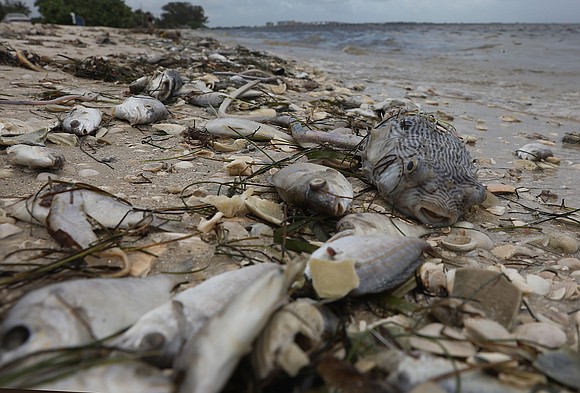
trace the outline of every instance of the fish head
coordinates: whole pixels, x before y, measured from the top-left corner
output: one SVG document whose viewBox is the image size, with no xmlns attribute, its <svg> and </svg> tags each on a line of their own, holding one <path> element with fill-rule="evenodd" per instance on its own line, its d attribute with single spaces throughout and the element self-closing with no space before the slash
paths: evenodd
<svg viewBox="0 0 580 393">
<path fill-rule="evenodd" d="M 175 70 L 167 70 L 156 74 L 151 80 L 147 89 L 147 93 L 151 96 L 157 99 L 162 102 L 165 102 L 171 98 L 175 92 L 181 88 L 183 83 L 180 77 Z"/>
<path fill-rule="evenodd" d="M 75 345 L 92 341 L 92 334 L 88 330 L 82 310 L 69 307 L 57 293 L 52 293 L 44 298 L 33 303 L 17 303 L 8 313 L 0 328 L 0 365 L 40 351 Z"/>
<path fill-rule="evenodd" d="M 341 216 L 345 214 L 352 201 L 352 197 L 342 195 L 340 190 L 334 189 L 330 183 L 326 179 L 319 177 L 315 177 L 309 181 L 307 193 L 305 200 L 306 200 L 307 209 L 332 216 Z"/>
<path fill-rule="evenodd" d="M 77 135 L 83 136 L 84 135 L 88 135 L 89 132 L 84 124 L 78 120 L 75 119 L 70 122 L 70 128 L 73 133 Z"/>
</svg>

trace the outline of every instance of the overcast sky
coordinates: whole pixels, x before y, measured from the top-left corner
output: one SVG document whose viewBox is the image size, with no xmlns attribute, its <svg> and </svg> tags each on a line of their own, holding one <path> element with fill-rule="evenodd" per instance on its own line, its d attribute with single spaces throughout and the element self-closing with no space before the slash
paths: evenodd
<svg viewBox="0 0 580 393">
<path fill-rule="evenodd" d="M 203 6 L 210 27 L 249 25 L 262 25 L 269 21 L 274 22 L 285 20 L 314 21 L 367 22 L 391 22 L 398 21 L 421 22 L 455 22 L 462 23 L 481 22 L 530 23 L 534 22 L 547 23 L 580 23 L 580 0 L 192 0 L 191 4 Z M 161 6 L 173 0 L 124 0 L 132 8 L 151 12 L 157 16 L 161 15 Z M 31 5 L 35 0 L 26 0 Z"/>
</svg>

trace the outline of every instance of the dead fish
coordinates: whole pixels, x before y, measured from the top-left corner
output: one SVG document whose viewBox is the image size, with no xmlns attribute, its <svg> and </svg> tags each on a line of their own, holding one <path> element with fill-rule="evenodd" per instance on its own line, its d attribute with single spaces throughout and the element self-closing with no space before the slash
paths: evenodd
<svg viewBox="0 0 580 393">
<path fill-rule="evenodd" d="M 382 233 L 394 236 L 409 236 L 419 238 L 432 232 L 431 230 L 421 225 L 414 224 L 400 218 L 378 213 L 364 212 L 362 213 L 353 213 L 347 215 L 337 222 L 336 226 L 339 233 L 344 233 L 360 235 L 376 233 Z"/>
<path fill-rule="evenodd" d="M 204 107 L 212 107 L 217 108 L 223 102 L 226 97 L 226 94 L 219 92 L 211 92 L 205 93 L 199 95 L 195 95 L 189 98 L 188 101 L 192 105 Z"/>
<path fill-rule="evenodd" d="M 352 186 L 346 178 L 337 170 L 313 163 L 294 163 L 285 167 L 269 178 L 269 182 L 274 185 L 282 200 L 289 204 L 306 209 L 314 213 L 332 216 L 343 216 L 348 209 L 354 197 Z"/>
<path fill-rule="evenodd" d="M 147 364 L 139 361 L 131 360 L 125 360 L 118 362 L 108 362 L 85 369 L 84 368 L 62 378 L 26 387 L 30 387 L 37 389 L 56 391 L 111 392 L 136 393 L 170 393 L 174 391 L 174 386 L 170 379 L 162 373 L 162 371 Z"/>
<path fill-rule="evenodd" d="M 120 348 L 128 350 L 156 354 L 150 358 L 158 365 L 162 367 L 169 367 L 188 337 L 195 335 L 209 319 L 220 313 L 224 307 L 258 279 L 269 272 L 281 269 L 278 264 L 264 263 L 220 274 L 205 281 L 176 295 L 171 301 L 156 308 L 144 315 L 128 330 L 121 335 L 113 344 Z"/>
<path fill-rule="evenodd" d="M 37 146 L 32 146 L 17 144 L 6 149 L 8 160 L 11 164 L 25 166 L 36 169 L 51 169 L 56 170 L 62 168 L 66 159 L 62 154 L 45 147 Z"/>
<path fill-rule="evenodd" d="M 252 344 L 267 322 L 272 314 L 282 303 L 286 298 L 288 288 L 294 280 L 297 271 L 296 266 L 286 265 L 286 268 L 278 267 L 255 278 L 253 282 L 236 296 L 216 315 L 207 321 L 202 329 L 188 339 L 174 364 L 176 379 L 182 381 L 178 393 L 218 393 L 228 380 L 242 356 L 250 352 Z"/>
<path fill-rule="evenodd" d="M 183 86 L 183 82 L 178 73 L 175 70 L 170 69 L 156 72 L 151 76 L 144 76 L 131 83 L 129 87 L 131 94 L 146 94 L 162 102 L 166 102 L 173 98 Z"/>
<path fill-rule="evenodd" d="M 11 146 L 19 144 L 34 146 L 45 146 L 45 142 L 49 133 L 49 128 L 43 128 L 35 131 L 25 133 L 17 134 L 4 133 L 0 134 L 0 145 L 7 146 Z"/>
<path fill-rule="evenodd" d="M 315 290 L 320 297 L 336 299 L 348 295 L 357 296 L 391 290 L 406 281 L 422 263 L 422 253 L 430 249 L 430 245 L 422 239 L 407 237 L 394 237 L 382 234 L 346 236 L 326 243 L 312 253 L 307 265 L 305 272 L 306 277 L 311 280 Z"/>
<path fill-rule="evenodd" d="M 86 344 L 98 339 L 102 339 L 131 325 L 142 315 L 152 309 L 170 300 L 170 292 L 175 282 L 172 276 L 159 275 L 146 278 L 94 279 L 73 280 L 49 285 L 27 293 L 7 312 L 0 328 L 0 363 L 4 363 L 41 350 Z"/>
<path fill-rule="evenodd" d="M 553 157 L 554 155 L 551 149 L 545 145 L 540 143 L 529 143 L 516 150 L 516 155 L 521 159 L 533 161 L 539 161 L 544 160 L 549 157 Z"/>
<path fill-rule="evenodd" d="M 81 136 L 92 134 L 97 130 L 102 120 L 102 117 L 99 109 L 93 108 L 89 108 L 78 105 L 62 120 L 62 126 L 65 131 Z"/>
<path fill-rule="evenodd" d="M 166 118 L 169 114 L 168 110 L 162 102 L 152 97 L 146 96 L 134 96 L 128 98 L 121 104 L 114 107 L 112 111 L 113 116 L 120 119 L 129 121 L 131 125 L 144 124 L 148 124 Z"/>
<path fill-rule="evenodd" d="M 245 137 L 252 140 L 261 141 L 269 141 L 274 139 L 290 142 L 294 141 L 292 137 L 286 133 L 279 130 L 271 126 L 262 124 L 255 121 L 239 118 L 233 118 L 221 117 L 209 121 L 205 126 L 206 130 L 211 134 L 216 136 L 236 138 Z"/>
</svg>

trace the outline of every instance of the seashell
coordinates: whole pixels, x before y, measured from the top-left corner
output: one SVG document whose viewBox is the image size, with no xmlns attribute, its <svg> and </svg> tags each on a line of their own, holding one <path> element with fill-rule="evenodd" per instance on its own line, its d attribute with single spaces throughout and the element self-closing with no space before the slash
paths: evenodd
<svg viewBox="0 0 580 393">
<path fill-rule="evenodd" d="M 455 357 L 466 358 L 475 355 L 476 349 L 470 342 L 466 341 L 464 336 L 461 332 L 445 326 L 439 323 L 431 323 L 418 330 L 417 334 L 423 337 L 413 335 L 409 338 L 409 342 L 412 347 L 424 351 L 432 353 Z"/>
<path fill-rule="evenodd" d="M 544 160 L 549 157 L 553 157 L 553 152 L 546 145 L 539 143 L 529 143 L 520 148 L 516 150 L 516 155 L 521 159 L 533 161 L 539 161 Z"/>
<path fill-rule="evenodd" d="M 230 176 L 249 176 L 253 174 L 253 169 L 252 167 L 255 162 L 253 157 L 245 156 L 232 156 L 227 159 L 232 161 L 224 164 L 224 168 Z"/>
<path fill-rule="evenodd" d="M 8 160 L 11 164 L 25 166 L 37 169 L 43 168 L 44 169 L 60 169 L 64 164 L 65 158 L 62 154 L 45 147 L 22 145 L 14 145 L 6 149 Z"/>
<path fill-rule="evenodd" d="M 516 255 L 522 255 L 529 256 L 533 257 L 537 255 L 534 251 L 526 247 L 517 245 L 509 244 L 505 244 L 507 245 L 502 245 L 494 247 L 491 251 L 492 254 L 497 257 L 504 260 L 510 259 Z"/>
<path fill-rule="evenodd" d="M 577 391 L 580 390 L 580 375 L 577 371 L 580 367 L 580 357 L 577 351 L 569 349 L 560 349 L 562 350 L 549 351 L 539 354 L 533 364 L 534 368 L 545 374 L 556 381 Z"/>
<path fill-rule="evenodd" d="M 550 292 L 552 285 L 551 281 L 534 274 L 528 274 L 526 277 L 527 291 L 523 290 L 524 293 L 532 292 L 542 296 L 546 295 Z"/>
<path fill-rule="evenodd" d="M 169 135 L 179 135 L 188 128 L 187 127 L 187 126 L 181 124 L 167 123 L 159 123 L 152 125 L 152 129 L 163 132 Z"/>
<path fill-rule="evenodd" d="M 273 94 L 281 95 L 281 94 L 285 93 L 287 89 L 287 85 L 284 83 L 279 83 L 276 85 L 270 85 L 270 89 Z"/>
<path fill-rule="evenodd" d="M 451 233 L 470 237 L 474 241 L 476 242 L 476 248 L 486 250 L 491 250 L 494 246 L 493 242 L 489 236 L 479 231 L 473 229 L 463 228 L 452 228 Z"/>
<path fill-rule="evenodd" d="M 236 152 L 246 148 L 248 142 L 244 139 L 234 139 L 231 143 L 227 143 L 216 141 L 211 142 L 211 146 L 215 151 L 220 152 Z"/>
<path fill-rule="evenodd" d="M 283 168 L 268 179 L 275 187 L 282 200 L 289 204 L 303 208 L 314 213 L 332 216 L 343 216 L 348 209 L 354 197 L 352 186 L 342 174 L 334 169 L 311 163 L 294 163 Z"/>
<path fill-rule="evenodd" d="M 242 215 L 248 213 L 245 203 L 245 200 L 253 194 L 254 189 L 250 187 L 240 195 L 236 195 L 229 197 L 222 195 L 209 195 L 200 199 L 201 202 L 210 204 L 217 208 L 224 216 L 230 218 L 238 215 Z"/>
<path fill-rule="evenodd" d="M 485 209 L 487 211 L 495 215 L 500 216 L 504 215 L 506 210 L 507 209 L 503 206 L 495 205 L 497 206 L 491 206 Z"/>
<path fill-rule="evenodd" d="M 464 330 L 468 338 L 477 342 L 478 345 L 482 347 L 500 352 L 507 353 L 513 352 L 513 348 L 517 345 L 514 337 L 504 326 L 497 322 L 489 319 L 479 318 L 463 318 Z"/>
<path fill-rule="evenodd" d="M 302 299 L 297 300 L 283 307 L 274 314 L 259 337 L 252 353 L 252 362 L 259 378 L 264 379 L 272 373 L 276 368 L 280 368 L 290 376 L 295 377 L 301 369 L 310 363 L 309 353 L 316 349 L 321 342 L 324 329 L 325 320 L 319 309 L 310 301 Z"/>
<path fill-rule="evenodd" d="M 474 250 L 477 246 L 477 241 L 469 236 L 456 234 L 451 234 L 440 240 L 442 246 L 452 251 L 464 252 L 468 252 Z"/>
<path fill-rule="evenodd" d="M 134 96 L 128 98 L 121 104 L 114 107 L 112 111 L 113 116 L 120 119 L 129 121 L 131 125 L 144 124 L 148 124 L 166 118 L 169 114 L 168 110 L 162 102 L 154 98 L 147 96 Z"/>
<path fill-rule="evenodd" d="M 554 233 L 549 236 L 548 245 L 553 248 L 559 249 L 563 254 L 573 254 L 577 252 L 579 248 L 579 245 L 577 240 L 571 236 L 561 233 Z"/>
<path fill-rule="evenodd" d="M 258 217 L 270 223 L 277 225 L 281 225 L 285 220 L 285 216 L 283 208 L 281 205 L 265 199 L 260 198 L 256 196 L 251 196 L 243 201 L 244 202 L 248 210 Z"/>
<path fill-rule="evenodd" d="M 377 213 L 365 212 L 363 213 L 352 213 L 345 216 L 338 221 L 336 225 L 339 232 L 348 231 L 352 234 L 361 235 L 375 233 L 382 233 L 394 236 L 400 236 L 421 237 L 430 233 L 431 230 L 421 225 L 413 224 L 403 219 L 393 216 Z"/>
<path fill-rule="evenodd" d="M 1 240 L 14 235 L 22 232 L 23 230 L 19 227 L 13 224 L 8 222 L 3 222 L 5 223 L 0 223 L 0 240 Z"/>
<path fill-rule="evenodd" d="M 252 344 L 267 323 L 271 316 L 286 298 L 288 288 L 293 282 L 298 271 L 302 268 L 301 264 L 289 264 L 283 268 L 279 266 L 255 278 L 251 284 L 242 291 L 238 292 L 234 298 L 223 307 L 220 313 L 209 319 L 199 331 L 188 339 L 174 363 L 174 369 L 178 378 L 182 375 L 182 383 L 177 393 L 195 392 L 214 393 L 220 392 L 236 367 L 240 359 L 252 350 Z"/>
<path fill-rule="evenodd" d="M 52 133 L 52 132 L 48 134 L 46 139 L 52 143 L 60 146 L 73 147 L 79 145 L 79 139 L 77 135 L 70 133 Z"/>
<path fill-rule="evenodd" d="M 542 351 L 543 351 L 547 348 L 552 349 L 556 349 L 561 347 L 566 344 L 567 341 L 565 332 L 556 325 L 551 323 L 543 322 L 534 322 L 530 323 L 526 323 L 518 326 L 514 329 L 514 335 L 518 341 L 524 344 L 533 346 Z"/>
<path fill-rule="evenodd" d="M 422 285 L 427 291 L 441 297 L 443 295 L 447 292 L 447 279 L 443 263 L 437 264 L 430 262 L 423 263 L 419 269 L 419 275 Z"/>
<path fill-rule="evenodd" d="M 183 85 L 183 83 L 178 73 L 175 70 L 169 69 L 160 72 L 158 71 L 151 76 L 142 77 L 130 84 L 129 89 L 132 94 L 140 94 L 142 93 L 150 96 L 164 103 L 174 97 L 174 96 Z"/>
<path fill-rule="evenodd" d="M 224 214 L 223 212 L 218 211 L 211 219 L 207 220 L 204 218 L 201 219 L 200 222 L 197 227 L 198 230 L 203 233 L 208 233 L 213 230 L 219 221 L 223 218 Z"/>
<path fill-rule="evenodd" d="M 331 298 L 339 298 L 349 294 L 355 296 L 371 293 L 376 293 L 393 289 L 408 279 L 422 262 L 421 256 L 423 252 L 430 249 L 429 244 L 421 239 L 402 237 L 393 237 L 382 234 L 348 236 L 327 242 L 311 254 L 305 272 L 306 276 L 311 279 L 315 290 L 320 297 Z M 345 281 L 345 285 L 339 288 L 335 287 L 334 280 Z M 349 277 L 344 279 L 340 276 Z"/>
<path fill-rule="evenodd" d="M 176 281 L 172 276 L 159 275 L 146 278 L 86 279 L 72 280 L 48 285 L 30 292 L 19 299 L 7 313 L 0 327 L 0 337 L 2 345 L 1 363 L 5 363 L 23 356 L 47 349 L 67 347 L 86 344 L 107 337 L 132 324 L 144 313 L 170 300 L 170 292 Z M 117 307 L 109 307 L 113 303 Z"/>
<path fill-rule="evenodd" d="M 211 134 L 215 136 L 237 138 L 244 137 L 252 140 L 263 141 L 269 141 L 275 138 L 281 140 L 292 142 L 293 140 L 291 136 L 271 126 L 262 124 L 254 121 L 238 118 L 217 118 L 206 123 L 205 128 Z"/>
<path fill-rule="evenodd" d="M 99 128 L 102 118 L 100 110 L 95 108 L 89 108 L 79 105 L 78 105 L 62 120 L 62 128 L 67 132 L 80 136 L 92 134 Z"/>
</svg>

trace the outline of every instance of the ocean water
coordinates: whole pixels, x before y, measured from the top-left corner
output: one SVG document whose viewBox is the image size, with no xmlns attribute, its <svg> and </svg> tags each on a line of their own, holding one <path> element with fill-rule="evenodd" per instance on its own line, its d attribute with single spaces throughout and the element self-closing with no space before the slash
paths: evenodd
<svg viewBox="0 0 580 393">
<path fill-rule="evenodd" d="M 538 135 L 553 142 L 553 153 L 563 161 L 557 170 L 524 172 L 518 184 L 531 189 L 534 196 L 547 189 L 559 196 L 558 203 L 580 207 L 580 192 L 577 185 L 580 178 L 580 146 L 564 144 L 560 141 L 566 132 L 580 132 L 580 25 L 548 24 L 428 24 L 393 23 L 387 24 L 331 25 L 314 25 L 213 30 L 208 32 L 219 40 L 260 50 L 321 69 L 347 86 L 364 85 L 364 91 L 355 93 L 368 96 L 376 101 L 409 96 L 427 112 L 442 111 L 455 117 L 453 123 L 461 135 L 474 135 L 477 139 L 475 146 L 470 148 L 472 155 L 480 160 L 480 178 L 484 181 L 501 182 L 504 176 L 510 184 L 516 149 L 530 142 L 531 135 Z M 521 123 L 507 123 L 502 116 L 516 117 Z M 487 130 L 481 132 L 482 124 Z"/>
</svg>

